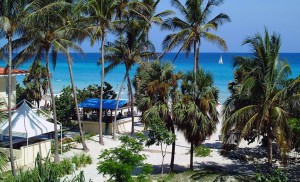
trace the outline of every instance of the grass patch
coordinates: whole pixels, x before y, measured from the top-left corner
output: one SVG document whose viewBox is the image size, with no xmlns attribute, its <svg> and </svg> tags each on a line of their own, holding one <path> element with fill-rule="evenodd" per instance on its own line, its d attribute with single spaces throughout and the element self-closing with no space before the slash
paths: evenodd
<svg viewBox="0 0 300 182">
<path fill-rule="evenodd" d="M 196 146 L 194 150 L 195 154 L 195 156 L 200 157 L 206 157 L 210 155 L 211 151 L 211 149 L 203 145 L 199 145 L 201 146 Z"/>
</svg>

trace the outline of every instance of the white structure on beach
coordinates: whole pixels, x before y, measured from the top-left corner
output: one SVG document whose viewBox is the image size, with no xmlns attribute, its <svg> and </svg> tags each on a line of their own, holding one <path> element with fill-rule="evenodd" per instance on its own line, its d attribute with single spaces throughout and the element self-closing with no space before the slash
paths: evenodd
<svg viewBox="0 0 300 182">
<path fill-rule="evenodd" d="M 3 102 L 4 104 L 4 106 L 0 107 L 0 112 L 1 110 L 5 110 L 7 109 L 8 101 L 8 86 L 7 88 L 8 82 L 8 70 L 0 67 L 0 102 Z M 15 108 L 16 104 L 16 76 L 20 75 L 24 75 L 28 73 L 28 72 L 24 70 L 20 70 L 14 69 L 12 71 L 12 98 L 11 107 L 14 108 Z"/>
<path fill-rule="evenodd" d="M 49 154 L 51 147 L 51 141 L 47 137 L 41 138 L 43 134 L 49 133 L 54 131 L 54 124 L 45 120 L 45 119 L 39 116 L 27 105 L 26 101 L 23 101 L 22 105 L 20 106 L 12 116 L 12 134 L 14 137 L 13 141 L 14 149 L 14 155 L 17 168 L 33 163 L 38 153 L 44 158 Z M 0 140 L 3 140 L 3 136 L 9 136 L 9 127 L 8 120 L 0 124 Z M 0 148 L 0 150 L 9 156 L 8 153 L 9 148 Z M 7 146 L 9 141 L 7 140 L 1 143 L 2 145 Z M 57 128 L 58 130 L 62 127 L 58 124 Z"/>
</svg>

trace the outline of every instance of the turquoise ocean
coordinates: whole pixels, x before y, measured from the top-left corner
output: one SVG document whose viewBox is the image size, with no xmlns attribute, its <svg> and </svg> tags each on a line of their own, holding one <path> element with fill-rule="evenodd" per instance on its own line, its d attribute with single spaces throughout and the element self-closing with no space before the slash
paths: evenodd
<svg viewBox="0 0 300 182">
<path fill-rule="evenodd" d="M 227 88 L 228 83 L 233 80 L 233 67 L 232 63 L 235 56 L 252 56 L 248 53 L 201 53 L 199 65 L 206 71 L 214 75 L 215 86 L 220 90 L 220 96 L 219 100 L 222 104 L 229 95 Z M 77 88 L 82 89 L 86 87 L 90 84 L 96 84 L 100 85 L 101 66 L 97 65 L 97 63 L 101 55 L 97 53 L 86 53 L 84 56 L 79 54 L 73 53 L 72 55 L 73 59 L 73 63 L 72 65 L 75 84 Z M 50 64 L 53 77 L 53 85 L 55 94 L 59 94 L 62 89 L 70 84 L 70 80 L 66 58 L 61 53 L 58 57 L 55 69 L 52 64 Z M 124 65 L 120 65 L 105 76 L 105 80 L 111 84 L 116 92 L 118 92 L 120 85 L 125 73 Z M 179 71 L 183 72 L 192 71 L 193 67 L 193 55 L 191 54 L 187 57 L 182 52 L 178 57 L 174 63 L 175 71 Z M 280 56 L 281 59 L 288 61 L 292 70 L 292 74 L 291 77 L 297 77 L 300 73 L 300 53 L 282 53 Z M 162 60 L 164 62 L 171 62 L 177 53 L 167 53 Z M 18 67 L 18 69 L 28 69 L 32 63 L 30 61 Z M 136 65 L 131 69 L 130 73 L 131 79 L 135 75 L 138 65 Z M 127 99 L 127 87 L 125 87 L 120 98 Z M 17 76 L 17 82 L 22 84 L 23 76 Z M 223 59 L 223 64 L 217 64 L 221 55 Z M 6 63 L 0 60 L 0 66 L 4 67 Z"/>
</svg>

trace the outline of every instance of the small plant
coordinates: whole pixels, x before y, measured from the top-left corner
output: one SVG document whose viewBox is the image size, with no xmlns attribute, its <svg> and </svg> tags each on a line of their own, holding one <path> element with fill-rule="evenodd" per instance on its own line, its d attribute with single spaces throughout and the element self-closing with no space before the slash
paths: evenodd
<svg viewBox="0 0 300 182">
<path fill-rule="evenodd" d="M 79 168 L 81 164 L 80 165 L 80 160 L 78 156 L 74 156 L 73 158 L 72 156 L 72 164 L 73 162 L 76 166 L 76 170 L 77 169 Z"/>
<path fill-rule="evenodd" d="M 85 158 L 85 163 L 88 164 L 92 164 L 92 159 L 90 155 L 86 155 Z"/>
<path fill-rule="evenodd" d="M 77 135 L 74 137 L 74 141 L 78 142 L 76 143 L 81 143 L 82 141 L 80 135 Z"/>
<path fill-rule="evenodd" d="M 286 174 L 277 167 L 274 168 L 270 173 L 262 172 L 260 169 L 260 167 L 258 167 L 258 172 L 256 174 L 256 181 L 263 182 L 288 182 L 289 180 Z"/>
<path fill-rule="evenodd" d="M 87 140 L 91 140 L 91 138 L 97 134 L 90 132 L 88 133 L 83 137 Z"/>
<path fill-rule="evenodd" d="M 63 159 L 60 163 L 62 170 L 67 174 L 71 174 L 72 172 L 72 163 L 70 159 Z"/>
<path fill-rule="evenodd" d="M 87 165 L 86 164 L 86 155 L 85 154 L 81 154 L 79 157 L 80 164 L 83 166 Z"/>
<path fill-rule="evenodd" d="M 139 153 L 144 149 L 142 143 L 133 138 L 131 138 L 128 136 L 122 136 L 120 138 L 122 145 L 118 147 L 111 149 L 105 149 L 99 157 L 100 160 L 98 164 L 97 170 L 105 175 L 111 175 L 109 181 L 133 181 L 132 173 L 137 168 L 141 169 L 141 173 L 137 177 L 139 181 L 144 181 L 145 179 L 152 170 L 152 167 L 149 165 L 144 163 L 146 156 Z"/>
<path fill-rule="evenodd" d="M 211 149 L 205 146 L 201 145 L 196 147 L 195 146 L 194 153 L 195 151 L 195 156 L 200 157 L 206 157 L 210 155 L 211 151 Z"/>
</svg>

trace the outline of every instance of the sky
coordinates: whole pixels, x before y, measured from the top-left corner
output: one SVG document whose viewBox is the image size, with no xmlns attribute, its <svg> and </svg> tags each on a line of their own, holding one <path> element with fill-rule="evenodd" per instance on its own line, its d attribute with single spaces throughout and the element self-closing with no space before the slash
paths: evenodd
<svg viewBox="0 0 300 182">
<path fill-rule="evenodd" d="M 226 23 L 219 27 L 215 34 L 221 37 L 226 41 L 228 48 L 228 52 L 249 52 L 251 51 L 248 46 L 242 46 L 242 43 L 247 37 L 252 36 L 256 33 L 263 33 L 266 26 L 270 33 L 274 32 L 281 35 L 282 43 L 281 52 L 290 53 L 300 53 L 300 22 L 298 18 L 300 18 L 300 0 L 290 0 L 286 1 L 282 0 L 224 0 L 224 3 L 220 6 L 213 9 L 211 16 L 211 18 L 222 12 L 228 14 L 232 22 Z M 162 52 L 161 45 L 162 41 L 169 32 L 160 30 L 158 26 L 153 26 L 150 33 L 150 39 L 154 43 L 157 52 Z M 223 52 L 219 47 L 208 42 L 203 41 L 201 47 L 201 52 Z M 166 9 L 170 9 L 176 12 L 176 16 L 182 16 L 171 5 L 170 0 L 161 0 L 157 12 L 162 11 Z M 85 53 L 92 52 L 99 52 L 100 44 L 95 43 L 94 47 L 90 47 L 90 42 L 87 40 L 81 44 L 81 45 Z M 108 40 L 112 41 L 115 37 L 109 36 Z M 0 40 L 0 46 L 3 45 L 3 40 Z M 182 0 L 181 2 L 186 2 Z"/>
</svg>

